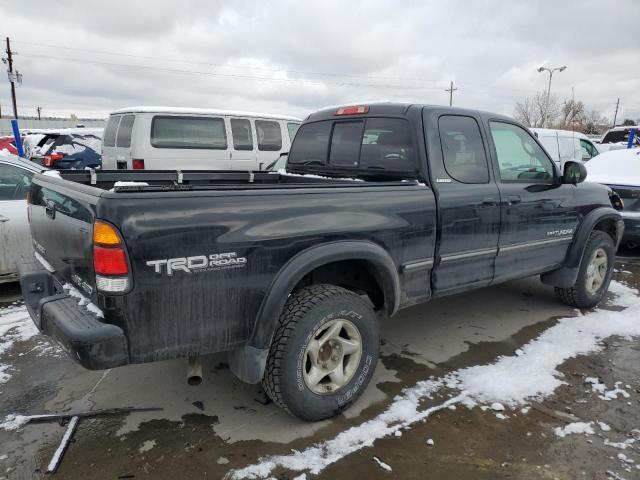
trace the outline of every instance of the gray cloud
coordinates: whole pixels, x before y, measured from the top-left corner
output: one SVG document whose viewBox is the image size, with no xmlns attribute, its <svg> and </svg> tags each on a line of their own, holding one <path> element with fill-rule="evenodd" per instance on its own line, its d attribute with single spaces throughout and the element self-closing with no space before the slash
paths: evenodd
<svg viewBox="0 0 640 480">
<path fill-rule="evenodd" d="M 590 107 L 612 116 L 616 98 L 621 97 L 622 117 L 640 114 L 640 49 L 637 45 L 637 22 L 640 17 L 640 4 L 637 0 L 560 2 L 556 1 L 517 2 L 500 0 L 407 1 L 397 2 L 380 0 L 307 2 L 283 1 L 212 2 L 204 0 L 120 1 L 23 0 L 0 5 L 4 36 L 10 36 L 18 53 L 15 64 L 24 75 L 24 85 L 18 89 L 20 107 L 26 114 L 39 104 L 46 113 L 104 115 L 113 109 L 132 104 L 152 104 L 213 107 L 272 111 L 303 115 L 321 106 L 367 99 L 385 99 L 444 104 L 449 100 L 444 90 L 451 79 L 457 83 L 454 104 L 511 114 L 516 100 L 546 88 L 547 77 L 536 72 L 538 65 L 568 65 L 567 71 L 554 76 L 553 91 L 562 98 L 571 96 L 571 90 Z M 0 103 L 8 111 L 9 92 L 7 87 L 0 90 Z M 84 50 L 111 52 L 118 55 L 89 52 Z"/>
</svg>

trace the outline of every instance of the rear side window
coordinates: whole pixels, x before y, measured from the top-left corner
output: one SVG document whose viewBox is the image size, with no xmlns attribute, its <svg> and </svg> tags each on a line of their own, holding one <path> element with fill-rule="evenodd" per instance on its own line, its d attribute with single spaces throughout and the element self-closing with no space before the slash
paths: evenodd
<svg viewBox="0 0 640 480">
<path fill-rule="evenodd" d="M 452 178 L 463 183 L 487 183 L 489 179 L 488 166 L 483 143 L 478 124 L 472 117 L 448 115 L 439 118 L 439 132 L 445 169 Z"/>
<path fill-rule="evenodd" d="M 223 118 L 198 117 L 155 116 L 152 121 L 151 132 L 151 145 L 157 148 L 212 149 L 219 149 L 223 150 L 227 148 L 226 132 Z"/>
<path fill-rule="evenodd" d="M 118 116 L 110 115 L 109 119 L 105 128 L 104 135 L 104 140 L 103 145 L 109 147 L 114 147 L 116 140 L 116 134 L 121 117 L 122 116 Z"/>
<path fill-rule="evenodd" d="M 0 201 L 9 200 L 21 200 L 25 199 L 29 191 L 34 173 L 22 168 L 16 166 L 4 164 L 0 164 Z"/>
<path fill-rule="evenodd" d="M 253 150 L 253 139 L 250 121 L 246 119 L 231 119 L 230 121 L 232 133 L 234 149 L 237 150 Z"/>
<path fill-rule="evenodd" d="M 282 149 L 282 139 L 280 125 L 277 121 L 272 121 L 256 120 L 255 123 L 258 140 L 258 149 L 262 151 L 278 151 Z"/>
<path fill-rule="evenodd" d="M 131 145 L 131 138 L 133 123 L 134 125 L 135 115 L 126 115 L 123 116 L 118 129 L 117 134 L 116 146 L 119 147 L 129 148 Z"/>
<path fill-rule="evenodd" d="M 300 124 L 296 123 L 287 123 L 288 134 L 290 139 L 290 142 L 294 142 L 293 141 L 297 132 L 300 127 Z"/>
</svg>

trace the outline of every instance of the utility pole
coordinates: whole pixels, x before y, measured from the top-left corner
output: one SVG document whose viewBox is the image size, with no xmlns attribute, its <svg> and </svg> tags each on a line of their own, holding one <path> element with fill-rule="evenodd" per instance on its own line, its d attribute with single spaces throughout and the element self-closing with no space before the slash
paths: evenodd
<svg viewBox="0 0 640 480">
<path fill-rule="evenodd" d="M 14 118 L 18 119 L 17 103 L 16 99 L 15 86 L 15 82 L 17 78 L 17 74 L 14 74 L 13 67 L 13 60 L 9 37 L 6 37 L 6 55 L 7 53 L 6 61 L 8 65 L 8 70 L 9 80 L 11 84 L 11 93 L 13 106 Z"/>
<path fill-rule="evenodd" d="M 42 110 L 40 106 L 37 106 L 36 108 L 38 116 L 38 120 L 41 120 L 41 110 Z"/>
<path fill-rule="evenodd" d="M 445 92 L 448 92 L 450 95 L 450 101 L 449 105 L 452 106 L 453 92 L 457 90 L 458 90 L 458 88 L 454 88 L 453 85 L 453 81 L 451 81 L 449 89 L 445 89 Z"/>
<path fill-rule="evenodd" d="M 612 127 L 615 127 L 616 123 L 618 110 L 619 106 L 619 103 L 620 99 L 618 98 L 617 100 L 615 112 L 614 116 L 613 125 Z"/>
</svg>

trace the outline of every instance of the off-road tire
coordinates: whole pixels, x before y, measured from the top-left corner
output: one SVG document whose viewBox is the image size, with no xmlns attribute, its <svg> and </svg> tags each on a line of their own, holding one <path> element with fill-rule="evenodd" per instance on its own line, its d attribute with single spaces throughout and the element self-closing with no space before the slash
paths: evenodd
<svg viewBox="0 0 640 480">
<path fill-rule="evenodd" d="M 597 305 L 601 301 L 608 289 L 612 276 L 615 259 L 615 247 L 614 242 L 610 235 L 602 231 L 594 230 L 590 235 L 585 246 L 580 265 L 576 282 L 571 288 L 564 288 L 556 287 L 555 292 L 562 302 L 570 306 L 580 308 L 591 308 Z M 595 293 L 590 293 L 587 289 L 587 271 L 590 260 L 600 247 L 606 252 L 608 264 L 607 269 L 606 276 L 602 284 Z"/>
<path fill-rule="evenodd" d="M 303 288 L 292 294 L 287 301 L 282 312 L 272 341 L 262 382 L 264 390 L 272 400 L 290 414 L 305 420 L 316 421 L 335 416 L 350 406 L 362 393 L 366 388 L 376 367 L 380 345 L 378 320 L 369 303 L 355 293 L 340 287 L 324 284 L 320 284 Z M 359 363 L 350 381 L 334 392 L 320 395 L 312 391 L 305 383 L 303 371 L 305 367 L 305 349 L 315 333 L 324 324 L 338 318 L 345 319 L 357 327 L 361 338 L 362 351 Z"/>
</svg>

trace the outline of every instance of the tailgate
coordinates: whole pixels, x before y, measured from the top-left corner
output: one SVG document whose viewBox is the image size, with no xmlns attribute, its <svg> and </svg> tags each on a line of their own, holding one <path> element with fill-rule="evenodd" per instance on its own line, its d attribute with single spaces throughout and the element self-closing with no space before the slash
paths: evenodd
<svg viewBox="0 0 640 480">
<path fill-rule="evenodd" d="M 92 238 L 95 207 L 102 190 L 77 183 L 43 175 L 36 175 L 32 186 L 29 209 L 31 232 L 34 249 L 55 271 L 54 276 L 62 284 L 71 283 L 95 301 L 96 297 L 95 278 L 93 267 Z"/>
</svg>

